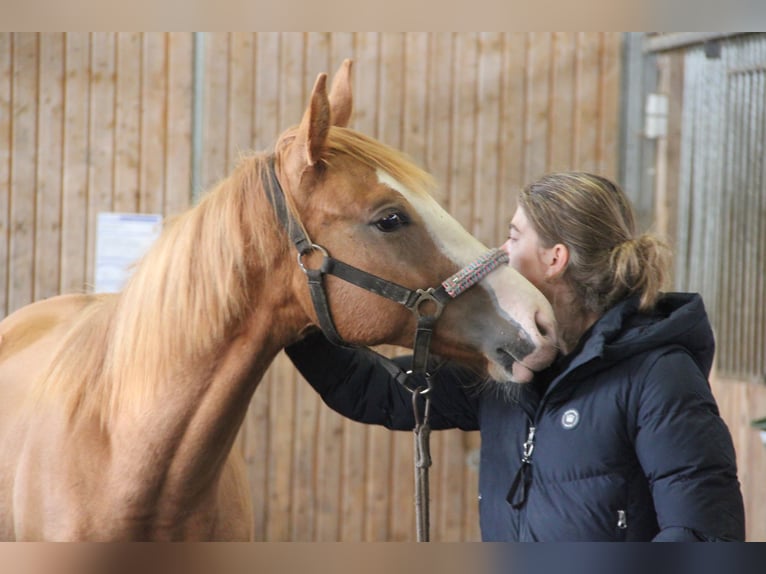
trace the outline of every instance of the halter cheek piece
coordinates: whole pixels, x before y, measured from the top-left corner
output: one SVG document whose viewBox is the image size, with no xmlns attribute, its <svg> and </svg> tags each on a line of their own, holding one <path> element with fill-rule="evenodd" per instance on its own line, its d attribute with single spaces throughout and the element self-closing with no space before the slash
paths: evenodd
<svg viewBox="0 0 766 574">
<path fill-rule="evenodd" d="M 428 439 L 430 432 L 428 421 L 430 402 L 428 394 L 431 388 L 431 377 L 427 370 L 430 343 L 436 321 L 442 313 L 445 304 L 479 282 L 497 267 L 508 262 L 508 254 L 501 249 L 490 250 L 434 288 L 412 290 L 364 271 L 333 258 L 324 247 L 312 242 L 287 206 L 284 191 L 277 177 L 273 154 L 268 160 L 268 168 L 263 175 L 265 188 L 279 220 L 288 233 L 298 253 L 297 258 L 298 264 L 307 277 L 313 304 L 323 333 L 332 342 L 338 345 L 347 346 L 338 333 L 333 322 L 325 291 L 323 277 L 329 273 L 345 281 L 403 305 L 415 314 L 417 323 L 411 370 L 402 378 L 398 368 L 391 368 L 392 375 L 411 392 L 415 418 L 416 514 L 418 541 L 428 541 L 428 469 L 431 465 Z M 304 264 L 304 257 L 314 251 L 320 252 L 323 258 L 319 268 L 310 268 Z M 427 387 L 408 385 L 412 373 L 423 375 L 427 382 Z M 418 396 L 425 396 L 425 407 L 421 418 L 417 402 Z"/>
</svg>

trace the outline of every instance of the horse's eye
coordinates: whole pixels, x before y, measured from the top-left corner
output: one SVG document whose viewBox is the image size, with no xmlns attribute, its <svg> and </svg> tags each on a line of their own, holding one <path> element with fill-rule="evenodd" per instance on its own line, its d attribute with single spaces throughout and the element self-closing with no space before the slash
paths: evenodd
<svg viewBox="0 0 766 574">
<path fill-rule="evenodd" d="M 408 223 L 408 221 L 405 215 L 399 212 L 393 212 L 374 222 L 374 225 L 380 230 L 384 232 L 391 232 Z"/>
</svg>

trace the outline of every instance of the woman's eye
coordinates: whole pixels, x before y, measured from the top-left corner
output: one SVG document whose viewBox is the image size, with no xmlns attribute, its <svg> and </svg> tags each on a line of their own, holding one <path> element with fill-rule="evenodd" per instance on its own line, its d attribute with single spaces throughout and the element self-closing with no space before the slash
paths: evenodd
<svg viewBox="0 0 766 574">
<path fill-rule="evenodd" d="M 374 225 L 380 230 L 384 232 L 391 232 L 408 223 L 405 215 L 398 212 L 393 212 L 374 222 Z"/>
</svg>

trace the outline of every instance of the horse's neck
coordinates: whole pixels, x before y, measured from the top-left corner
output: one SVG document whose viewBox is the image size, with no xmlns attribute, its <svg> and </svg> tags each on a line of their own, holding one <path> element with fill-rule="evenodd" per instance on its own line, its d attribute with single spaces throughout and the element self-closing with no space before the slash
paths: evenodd
<svg viewBox="0 0 766 574">
<path fill-rule="evenodd" d="M 154 377 L 157 383 L 148 396 L 142 397 L 138 408 L 121 411 L 112 421 L 112 443 L 132 446 L 116 453 L 122 459 L 116 462 L 117 490 L 141 488 L 142 492 L 124 492 L 133 500 L 142 499 L 148 507 L 155 505 L 158 513 L 172 516 L 194 506 L 216 481 L 246 414 L 249 402 L 265 371 L 281 348 L 294 339 L 305 320 L 289 288 L 293 258 L 281 262 L 270 262 L 266 273 L 253 258 L 240 273 L 245 279 L 245 286 L 231 283 L 231 290 L 240 292 L 237 298 L 221 298 L 218 307 L 211 298 L 209 314 L 200 300 L 208 295 L 191 292 L 186 298 L 195 312 L 191 321 L 172 311 L 172 300 L 161 303 L 169 309 L 159 323 L 153 314 L 162 313 L 159 305 L 153 310 L 143 309 L 140 321 L 147 321 L 164 333 L 163 352 L 170 352 L 171 358 L 155 356 L 151 363 L 136 370 L 138 378 Z M 216 251 L 213 242 L 221 239 L 220 232 L 199 239 Z M 203 275 L 190 289 L 206 289 L 201 283 L 211 279 Z M 196 273 L 215 274 L 216 270 L 195 269 Z M 217 252 L 225 252 L 230 246 L 219 246 Z M 140 301 L 128 298 L 135 306 Z M 187 273 L 186 268 L 173 273 Z"/>
<path fill-rule="evenodd" d="M 176 373 L 177 379 L 162 387 L 152 399 L 152 405 L 138 413 L 124 414 L 114 422 L 111 434 L 113 464 L 110 490 L 116 494 L 115 500 L 131 500 L 135 511 L 153 513 L 161 523 L 174 524 L 178 517 L 190 515 L 215 501 L 215 489 L 246 414 L 251 399 L 265 371 L 283 345 L 280 334 L 279 317 L 269 318 L 272 313 L 264 311 L 253 315 L 231 339 L 216 349 L 190 360 L 185 372 Z"/>
</svg>

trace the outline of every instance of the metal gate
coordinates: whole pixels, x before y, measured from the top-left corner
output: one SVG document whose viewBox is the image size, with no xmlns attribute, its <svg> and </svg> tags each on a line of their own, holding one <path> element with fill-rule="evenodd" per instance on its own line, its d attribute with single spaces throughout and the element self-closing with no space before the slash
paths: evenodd
<svg viewBox="0 0 766 574">
<path fill-rule="evenodd" d="M 699 46 L 686 51 L 684 85 L 676 251 L 675 288 L 702 292 L 716 331 L 718 369 L 722 375 L 748 380 L 760 380 L 766 370 L 766 177 L 764 173 L 764 154 L 766 150 L 766 34 L 753 34 L 727 40 L 715 46 Z"/>
</svg>

